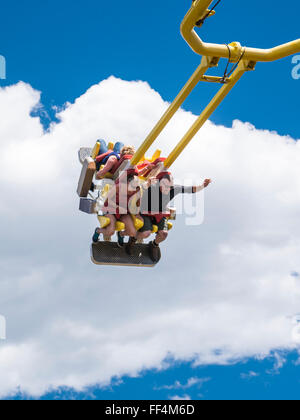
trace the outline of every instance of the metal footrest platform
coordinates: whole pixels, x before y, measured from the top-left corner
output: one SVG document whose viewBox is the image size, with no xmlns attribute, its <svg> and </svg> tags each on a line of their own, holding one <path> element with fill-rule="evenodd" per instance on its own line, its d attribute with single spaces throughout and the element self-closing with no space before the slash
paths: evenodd
<svg viewBox="0 0 300 420">
<path fill-rule="evenodd" d="M 136 244 L 134 248 L 134 255 L 128 255 L 125 248 L 126 247 L 120 248 L 117 243 L 113 242 L 99 242 L 96 244 L 92 244 L 91 249 L 91 258 L 93 263 L 97 265 L 127 266 L 140 267 L 155 267 L 156 263 L 154 263 L 150 256 L 149 245 L 141 244 Z"/>
</svg>

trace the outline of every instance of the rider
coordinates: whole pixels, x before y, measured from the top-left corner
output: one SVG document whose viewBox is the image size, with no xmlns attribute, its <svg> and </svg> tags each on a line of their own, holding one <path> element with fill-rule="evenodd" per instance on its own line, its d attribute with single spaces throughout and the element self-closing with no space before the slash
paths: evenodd
<svg viewBox="0 0 300 420">
<path fill-rule="evenodd" d="M 115 144 L 113 151 L 108 151 L 104 153 L 97 156 L 96 160 L 97 166 L 100 170 L 97 173 L 95 178 L 99 180 L 104 178 L 107 174 L 113 170 L 113 169 L 124 156 L 129 155 L 134 155 L 135 149 L 131 146 L 126 146 L 122 143 L 119 142 Z M 100 169 L 103 164 L 105 166 L 101 169 Z"/>
<path fill-rule="evenodd" d="M 158 262 L 161 257 L 161 252 L 159 246 L 159 244 L 167 239 L 168 235 L 168 217 L 170 217 L 170 212 L 168 208 L 169 203 L 179 194 L 192 194 L 200 192 L 212 182 L 207 178 L 201 186 L 186 187 L 178 185 L 174 185 L 174 181 L 172 175 L 168 172 L 162 172 L 151 182 L 149 187 L 144 193 L 141 200 L 141 205 L 140 212 L 144 222 L 144 226 L 139 231 L 135 238 L 132 237 L 128 245 L 132 247 L 137 240 L 142 240 L 148 238 L 152 233 L 154 224 L 158 224 L 158 231 L 155 240 L 150 244 L 151 256 L 154 262 Z"/>
<path fill-rule="evenodd" d="M 118 232 L 118 242 L 121 247 L 124 243 L 124 236 L 135 237 L 137 234 L 132 217 L 131 216 L 128 208 L 128 204 L 133 196 L 139 192 L 140 188 L 139 184 L 138 173 L 134 168 L 123 173 L 117 180 L 109 192 L 108 196 L 104 204 L 103 211 L 103 215 L 110 219 L 110 223 L 107 227 L 102 229 L 98 228 L 95 231 L 93 238 L 93 242 L 97 244 L 100 234 L 102 234 L 109 237 L 114 235 L 116 228 L 116 222 L 121 220 L 125 225 L 125 232 Z"/>
</svg>

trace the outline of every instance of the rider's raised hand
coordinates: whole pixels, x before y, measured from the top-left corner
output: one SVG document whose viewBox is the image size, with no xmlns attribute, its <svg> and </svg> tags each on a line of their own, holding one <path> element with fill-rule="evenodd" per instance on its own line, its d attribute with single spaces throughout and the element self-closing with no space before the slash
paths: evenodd
<svg viewBox="0 0 300 420">
<path fill-rule="evenodd" d="M 210 179 L 205 179 L 204 184 L 204 188 L 208 187 L 212 182 L 212 180 Z"/>
</svg>

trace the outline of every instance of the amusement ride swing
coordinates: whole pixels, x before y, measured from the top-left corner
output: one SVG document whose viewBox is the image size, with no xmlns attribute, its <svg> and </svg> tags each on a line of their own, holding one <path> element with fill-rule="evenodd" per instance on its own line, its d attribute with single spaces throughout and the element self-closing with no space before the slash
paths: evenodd
<svg viewBox="0 0 300 420">
<path fill-rule="evenodd" d="M 217 0 L 210 10 L 209 8 L 213 0 L 193 0 L 192 6 L 186 15 L 181 25 L 181 34 L 194 52 L 202 57 L 201 63 L 170 106 L 134 155 L 124 155 L 116 163 L 109 174 L 105 175 L 106 181 L 117 182 L 126 173 L 134 172 L 136 167 L 145 168 L 150 164 L 152 169 L 145 173 L 142 179 L 143 182 L 156 177 L 161 173 L 168 171 L 191 141 L 245 73 L 254 70 L 258 62 L 272 62 L 300 52 L 300 39 L 269 49 L 261 49 L 244 47 L 236 41 L 230 44 L 214 44 L 202 42 L 194 28 L 201 28 L 207 19 L 215 15 L 215 9 L 222 0 Z M 161 151 L 157 150 L 151 159 L 146 159 L 145 155 L 154 142 L 199 82 L 208 82 L 222 85 L 211 101 L 167 158 L 161 158 Z M 120 154 L 120 143 L 107 145 L 102 141 L 98 141 L 93 149 L 89 148 L 81 148 L 79 152 L 79 159 L 83 167 L 80 177 L 77 191 L 80 198 L 80 210 L 89 214 L 97 214 L 101 229 L 107 227 L 111 220 L 102 214 L 102 207 L 111 187 L 108 183 L 96 188 L 93 182 L 95 175 L 101 164 L 105 163 L 108 157 Z M 128 255 L 124 249 L 120 249 L 116 243 L 111 241 L 111 237 L 105 237 L 103 241 L 91 245 L 91 258 L 94 263 L 100 265 L 110 265 L 129 266 L 152 267 L 156 265 L 150 257 L 148 245 L 142 243 L 136 244 L 134 255 Z M 220 59 L 227 59 L 228 61 L 225 72 L 222 77 L 207 75 L 207 71 L 218 66 Z M 133 213 L 132 217 L 137 231 L 143 227 L 143 223 Z M 124 231 L 125 224 L 119 221 L 116 224 L 116 231 Z M 157 233 L 157 226 L 153 225 L 153 233 Z M 168 227 L 172 229 L 172 224 L 169 220 Z M 92 196 L 98 190 L 98 197 Z M 233 66 L 229 71 L 229 65 Z M 170 213 L 170 219 L 174 218 Z"/>
</svg>

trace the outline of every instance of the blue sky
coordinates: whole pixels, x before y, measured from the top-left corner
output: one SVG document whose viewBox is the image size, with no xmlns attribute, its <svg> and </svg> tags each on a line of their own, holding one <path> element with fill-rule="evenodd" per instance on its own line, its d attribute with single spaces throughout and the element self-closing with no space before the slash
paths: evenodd
<svg viewBox="0 0 300 420">
<path fill-rule="evenodd" d="M 42 101 L 49 115 L 48 124 L 53 116 L 52 106 L 61 106 L 67 101 L 72 102 L 91 86 L 112 75 L 128 80 L 146 80 L 166 101 L 171 101 L 199 63 L 199 58 L 189 48 L 181 37 L 179 30 L 180 23 L 190 4 L 189 0 L 154 0 L 150 4 L 135 0 L 110 2 L 99 0 L 59 0 L 30 1 L 14 0 L 7 2 L 2 1 L 2 17 L 0 29 L 0 55 L 5 56 L 7 63 L 7 81 L 0 81 L 0 86 L 11 85 L 23 80 L 42 93 Z M 288 360 L 280 370 L 274 371 L 274 357 L 264 361 L 251 360 L 225 367 L 215 366 L 195 368 L 188 364 L 177 364 L 163 372 L 146 372 L 137 379 L 124 378 L 122 384 L 116 385 L 109 390 L 100 390 L 97 386 L 79 394 L 65 390 L 54 392 L 45 398 L 88 398 L 92 395 L 102 399 L 166 399 L 173 395 L 188 395 L 193 398 L 218 399 L 277 399 L 300 398 L 300 369 L 295 362 L 298 355 L 283 355 Z M 258 64 L 255 72 L 247 73 L 212 119 L 215 123 L 231 126 L 233 119 L 251 122 L 257 128 L 263 128 L 300 138 L 299 109 L 300 81 L 292 80 L 291 57 L 276 63 Z M 299 25 L 300 3 L 295 0 L 291 2 L 288 12 L 283 17 L 280 7 L 271 0 L 246 2 L 224 0 L 218 9 L 217 18 L 208 21 L 202 33 L 204 39 L 214 42 L 223 43 L 238 40 L 244 45 L 267 48 L 299 37 Z M 186 109 L 198 114 L 215 90 L 214 86 L 204 84 L 199 86 L 185 105 Z M 163 389 L 179 380 L 183 385 L 192 377 L 210 379 L 200 387 Z M 255 376 L 247 377 L 248 372 L 254 372 Z"/>
<path fill-rule="evenodd" d="M 175 396 L 186 397 L 196 400 L 250 400 L 254 399 L 259 400 L 300 400 L 300 377 L 299 355 L 295 353 L 285 354 L 280 352 L 278 360 L 284 360 L 284 365 L 279 369 L 273 356 L 263 361 L 256 360 L 246 360 L 230 366 L 215 366 L 196 368 L 187 363 L 183 364 L 173 363 L 170 368 L 161 372 L 154 371 L 144 372 L 137 378 L 123 378 L 121 382 L 117 379 L 113 380 L 111 386 L 103 389 L 92 387 L 81 393 L 77 393 L 72 390 L 64 389 L 44 395 L 43 399 L 61 399 L 65 398 L 88 399 L 126 400 L 133 399 L 141 400 L 146 399 L 169 399 Z M 19 395 L 14 398 L 23 399 L 28 397 L 23 395 Z M 193 384 L 188 385 L 191 378 L 195 379 Z"/>
<path fill-rule="evenodd" d="M 126 2 L 117 0 L 113 7 L 109 2 L 92 0 L 34 1 L 25 2 L 13 0 L 2 5 L 3 17 L 0 30 L 1 42 L 1 54 L 7 58 L 7 85 L 22 80 L 43 92 L 42 101 L 48 109 L 53 105 L 61 105 L 68 101 L 72 101 L 93 84 L 113 75 L 129 80 L 145 80 L 167 100 L 171 101 L 199 63 L 199 57 L 193 54 L 180 35 L 179 25 L 189 6 L 189 1 L 179 0 L 154 1 L 147 7 L 137 0 Z M 291 57 L 276 63 L 258 65 L 256 72 L 245 76 L 213 118 L 215 122 L 230 126 L 233 118 L 250 121 L 258 128 L 267 128 L 298 137 L 298 98 L 300 83 L 291 78 Z M 288 15 L 282 19 L 280 9 L 272 0 L 245 2 L 230 0 L 218 7 L 218 18 L 208 21 L 202 33 L 205 40 L 222 43 L 238 40 L 244 45 L 266 48 L 298 38 L 298 19 L 300 4 L 294 0 Z M 215 87 L 203 83 L 187 102 L 185 108 L 198 113 L 214 91 Z"/>
<path fill-rule="evenodd" d="M 144 399 L 145 397 L 153 399 L 168 399 L 174 395 L 183 396 L 188 396 L 196 400 L 213 400 L 217 399 L 226 400 L 238 399 L 243 400 L 253 399 L 264 400 L 292 399 L 299 400 L 300 396 L 300 371 L 298 354 L 292 353 L 287 355 L 281 353 L 280 357 L 287 358 L 286 363 L 281 369 L 277 369 L 272 357 L 262 362 L 255 360 L 246 360 L 242 363 L 230 366 L 216 366 L 196 368 L 188 364 L 179 365 L 175 363 L 173 367 L 161 373 L 153 372 L 146 372 L 139 378 L 124 379 L 122 384 L 114 386 L 107 390 L 91 389 L 89 398 L 88 393 L 79 394 L 80 398 L 123 399 Z M 200 381 L 189 387 L 187 385 L 190 378 L 196 378 Z M 176 386 L 176 382 L 180 382 L 180 386 Z M 57 394 L 50 394 L 51 398 Z M 75 394 L 69 391 L 70 396 Z"/>
</svg>

